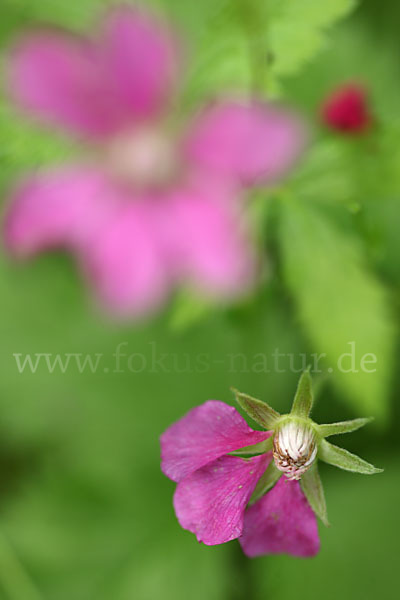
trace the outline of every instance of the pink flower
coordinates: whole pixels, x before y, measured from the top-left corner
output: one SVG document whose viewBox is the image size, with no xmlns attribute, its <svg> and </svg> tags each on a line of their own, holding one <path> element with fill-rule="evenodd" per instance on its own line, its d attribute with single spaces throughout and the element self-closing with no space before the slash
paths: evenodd
<svg viewBox="0 0 400 600">
<path fill-rule="evenodd" d="M 234 408 L 218 401 L 209 401 L 194 409 L 167 430 L 161 437 L 162 470 L 170 478 L 178 483 L 174 498 L 175 512 L 182 527 L 196 534 L 198 540 L 208 545 L 220 544 L 238 538 L 245 553 L 251 557 L 263 554 L 284 553 L 302 557 L 311 557 L 320 550 L 316 515 L 328 526 L 328 519 L 324 493 L 318 470 L 318 459 L 351 472 L 373 475 L 382 471 L 353 454 L 328 442 L 325 438 L 338 434 L 352 432 L 367 424 L 372 419 L 364 418 L 327 424 L 317 424 L 310 417 L 313 401 L 311 374 L 306 370 L 301 376 L 290 413 L 281 415 L 266 403 L 233 389 L 238 402 L 244 411 L 267 431 L 253 431 Z"/>
<path fill-rule="evenodd" d="M 31 176 L 16 189 L 7 217 L 5 228 L 6 243 L 11 252 L 23 256 L 54 247 L 66 248 L 75 254 L 101 303 L 113 312 L 136 316 L 159 307 L 175 284 L 186 281 L 202 294 L 229 297 L 243 293 L 255 278 L 255 259 L 248 225 L 240 209 L 239 202 L 246 188 L 270 182 L 282 176 L 301 152 L 304 140 L 302 123 L 290 111 L 268 104 L 220 100 L 202 112 L 180 134 L 170 129 L 170 108 L 179 70 L 178 43 L 170 31 L 158 20 L 135 9 L 122 6 L 109 13 L 97 39 L 84 39 L 54 30 L 38 31 L 22 39 L 11 58 L 10 69 L 12 94 L 19 104 L 42 119 L 84 139 L 96 154 L 86 165 L 71 165 Z"/>
<path fill-rule="evenodd" d="M 364 132 L 370 125 L 372 120 L 367 103 L 367 96 L 365 90 L 360 86 L 356 84 L 347 84 L 341 86 L 329 95 L 325 100 L 322 106 L 322 120 L 331 128 L 337 130 L 343 133 L 356 134 Z"/>
<path fill-rule="evenodd" d="M 298 481 L 288 481 L 282 478 L 271 491 L 246 510 L 249 500 L 272 458 L 272 452 L 268 451 L 246 460 L 237 456 L 228 456 L 229 452 L 264 442 L 273 435 L 273 431 L 253 431 L 234 408 L 218 401 L 211 400 L 194 409 L 172 426 L 161 436 L 162 470 L 170 478 L 178 483 L 174 498 L 175 511 L 181 527 L 194 533 L 199 541 L 209 545 L 221 544 L 239 537 L 244 552 L 249 556 L 267 553 L 288 553 L 299 556 L 312 556 L 320 550 L 316 519 L 302 492 Z"/>
</svg>

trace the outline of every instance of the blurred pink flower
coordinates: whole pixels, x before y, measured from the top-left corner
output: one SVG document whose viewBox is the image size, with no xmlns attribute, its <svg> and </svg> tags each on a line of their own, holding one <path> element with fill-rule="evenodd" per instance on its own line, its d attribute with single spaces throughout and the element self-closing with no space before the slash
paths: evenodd
<svg viewBox="0 0 400 600">
<path fill-rule="evenodd" d="M 202 293 L 225 297 L 243 293 L 253 281 L 255 274 L 255 258 L 250 239 L 249 229 L 239 204 L 243 189 L 273 181 L 284 174 L 301 152 L 304 142 L 302 122 L 289 111 L 269 104 L 220 101 L 204 110 L 183 133 L 170 132 L 170 102 L 179 70 L 179 54 L 177 40 L 159 20 L 135 9 L 122 6 L 109 13 L 97 39 L 85 39 L 55 30 L 37 31 L 23 38 L 10 60 L 11 92 L 20 105 L 51 124 L 60 126 L 95 146 L 96 158 L 84 165 L 71 165 L 45 173 L 37 173 L 21 183 L 13 196 L 5 227 L 6 244 L 12 253 L 23 256 L 52 247 L 65 247 L 75 254 L 102 304 L 115 313 L 137 316 L 158 307 L 176 282 L 187 281 Z"/>
<path fill-rule="evenodd" d="M 265 471 L 272 458 L 272 451 L 245 460 L 227 453 L 265 441 L 274 432 L 252 430 L 235 408 L 218 401 L 211 400 L 195 408 L 165 431 L 161 437 L 162 471 L 171 479 L 178 483 L 174 497 L 175 512 L 181 526 L 194 533 L 199 541 L 209 545 L 216 545 L 238 538 L 247 556 L 256 556 L 260 554 L 283 553 L 306 557 L 315 555 L 320 548 L 316 518 L 303 494 L 298 481 L 289 481 L 282 477 L 275 487 L 246 510 L 247 505 L 258 481 Z"/>
</svg>

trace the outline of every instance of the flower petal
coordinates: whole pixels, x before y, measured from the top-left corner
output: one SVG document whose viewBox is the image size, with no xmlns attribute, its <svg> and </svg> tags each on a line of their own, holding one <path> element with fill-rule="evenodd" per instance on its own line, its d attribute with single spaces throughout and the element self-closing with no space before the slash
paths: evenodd
<svg viewBox="0 0 400 600">
<path fill-rule="evenodd" d="M 244 511 L 257 482 L 270 460 L 271 456 L 265 454 L 246 460 L 236 457 L 224 456 L 203 467 L 178 483 L 174 498 L 174 507 L 179 522 L 182 527 L 196 534 L 198 541 L 210 545 L 225 543 L 240 536 L 243 528 Z"/>
<path fill-rule="evenodd" d="M 215 400 L 210 400 L 205 403 L 193 409 L 181 419 L 166 430 L 161 436 L 162 470 L 169 478 L 175 481 L 179 481 L 195 471 L 227 453 L 263 441 L 271 436 L 271 432 L 252 430 L 234 407 Z"/>
<path fill-rule="evenodd" d="M 250 242 L 249 228 L 245 215 L 240 213 L 236 203 L 237 195 L 233 189 L 205 177 L 204 180 L 192 181 L 174 193 L 167 207 L 169 215 L 164 221 L 170 225 L 169 237 L 171 241 L 170 246 L 175 249 L 174 261 L 178 277 L 189 280 L 199 292 L 212 297 L 229 297 L 243 295 L 255 280 L 256 264 L 255 254 Z"/>
<path fill-rule="evenodd" d="M 246 186 L 270 182 L 283 175 L 298 157 L 303 149 L 305 141 L 305 127 L 300 118 L 288 110 L 274 105 L 265 103 L 241 104 L 237 102 L 218 103 L 208 109 L 197 121 L 187 143 L 187 155 L 199 165 L 212 170 L 226 177 L 231 178 Z"/>
<path fill-rule="evenodd" d="M 5 222 L 5 232 L 6 244 L 11 252 L 22 257 L 51 247 L 62 247 L 73 251 L 79 257 L 83 270 L 103 307 L 119 316 L 137 316 L 151 311 L 163 301 L 168 288 L 168 269 L 158 237 L 153 198 L 137 198 L 120 188 L 100 172 L 88 169 L 72 168 L 68 170 L 36 175 L 23 183 L 14 195 Z"/>
<path fill-rule="evenodd" d="M 12 196 L 5 222 L 5 233 L 6 245 L 12 253 L 23 256 L 51 247 L 75 247 L 89 236 L 89 232 L 95 228 L 97 221 L 104 218 L 102 200 L 107 194 L 107 183 L 102 174 L 88 168 L 73 167 L 69 169 L 57 170 L 43 174 L 39 173 L 22 182 Z"/>
<path fill-rule="evenodd" d="M 106 77 L 94 44 L 86 40 L 55 29 L 48 29 L 25 36 L 19 43 L 10 59 L 10 92 L 20 104 L 51 124 L 60 125 L 68 130 L 85 136 L 102 137 L 111 133 L 120 125 L 122 115 Z"/>
<path fill-rule="evenodd" d="M 166 25 L 140 11 L 127 6 L 122 6 L 112 11 L 106 20 L 104 41 L 107 76 L 114 89 L 120 103 L 136 118 L 153 116 L 164 105 L 177 73 L 176 45 Z"/>
<path fill-rule="evenodd" d="M 319 553 L 319 538 L 316 518 L 305 497 L 298 481 L 288 481 L 282 476 L 275 486 L 264 496 L 253 505 L 248 508 L 245 514 L 243 534 L 239 541 L 246 555 L 250 557 L 267 554 L 287 553 L 295 556 L 309 557 Z"/>
<path fill-rule="evenodd" d="M 152 205 L 130 197 L 108 220 L 86 248 L 83 257 L 83 263 L 101 304 L 108 310 L 120 316 L 138 316 L 153 311 L 165 298 L 168 288 L 168 272 L 152 217 Z"/>
</svg>

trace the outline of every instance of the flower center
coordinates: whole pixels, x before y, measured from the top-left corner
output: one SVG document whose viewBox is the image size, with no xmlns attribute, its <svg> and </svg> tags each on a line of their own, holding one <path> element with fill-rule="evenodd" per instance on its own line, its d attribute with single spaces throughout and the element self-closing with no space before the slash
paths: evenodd
<svg viewBox="0 0 400 600">
<path fill-rule="evenodd" d="M 105 156 L 107 167 L 114 176 L 138 188 L 146 188 L 161 187 L 167 184 L 177 175 L 179 168 L 179 158 L 175 142 L 160 128 L 144 125 L 133 131 L 125 132 L 116 136 L 107 144 Z"/>
<path fill-rule="evenodd" d="M 288 421 L 281 426 L 275 435 L 273 442 L 273 455 L 277 468 L 290 480 L 299 480 L 312 464 L 317 454 L 317 447 L 314 433 L 311 427 L 298 421 Z"/>
</svg>

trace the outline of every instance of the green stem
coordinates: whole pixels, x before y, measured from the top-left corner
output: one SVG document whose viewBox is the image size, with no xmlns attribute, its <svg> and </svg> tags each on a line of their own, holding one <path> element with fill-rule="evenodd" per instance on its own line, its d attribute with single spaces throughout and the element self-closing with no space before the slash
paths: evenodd
<svg viewBox="0 0 400 600">
<path fill-rule="evenodd" d="M 257 96 L 266 89 L 268 54 L 268 48 L 264 46 L 265 32 L 265 20 L 260 17 L 258 4 L 252 0 L 237 0 L 237 7 L 240 18 L 243 25 L 244 35 L 245 33 L 248 49 L 249 61 L 251 69 L 251 86 L 252 94 Z M 259 28 L 262 23 L 262 30 Z"/>
<path fill-rule="evenodd" d="M 228 596 L 230 600 L 254 600 L 256 597 L 256 592 L 254 584 L 254 577 L 253 577 L 251 560 L 245 556 L 237 539 L 230 546 L 230 558 L 229 581 L 230 583 Z"/>
</svg>

